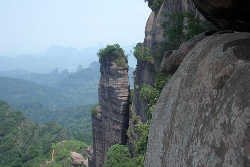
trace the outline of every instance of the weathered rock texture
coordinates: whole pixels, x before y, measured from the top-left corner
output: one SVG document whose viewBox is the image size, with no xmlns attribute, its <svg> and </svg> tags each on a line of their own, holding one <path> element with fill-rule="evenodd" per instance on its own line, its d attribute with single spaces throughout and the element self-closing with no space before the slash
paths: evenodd
<svg viewBox="0 0 250 167">
<path fill-rule="evenodd" d="M 250 161 L 250 74 L 250 33 L 233 33 L 231 34 L 214 35 L 206 38 L 197 44 L 188 54 L 184 59 L 182 63 L 162 92 L 160 99 L 153 113 L 153 117 L 149 135 L 148 146 L 145 163 L 145 167 L 250 167 Z"/>
<path fill-rule="evenodd" d="M 94 137 L 93 146 L 94 155 L 93 159 L 95 163 L 95 167 L 103 167 L 105 161 L 107 157 L 106 153 L 111 146 L 115 144 L 126 144 L 126 131 L 128 127 L 129 111 L 129 86 L 128 71 L 128 67 L 123 67 L 119 66 L 113 61 L 103 61 L 100 68 L 101 74 L 101 78 L 99 84 L 99 105 L 97 108 L 97 112 L 95 116 L 93 116 L 93 139 Z"/>
<path fill-rule="evenodd" d="M 209 20 L 222 29 L 233 29 L 239 31 L 250 31 L 250 1 L 246 0 L 193 0 L 195 5 L 196 5 L 200 12 Z"/>
</svg>

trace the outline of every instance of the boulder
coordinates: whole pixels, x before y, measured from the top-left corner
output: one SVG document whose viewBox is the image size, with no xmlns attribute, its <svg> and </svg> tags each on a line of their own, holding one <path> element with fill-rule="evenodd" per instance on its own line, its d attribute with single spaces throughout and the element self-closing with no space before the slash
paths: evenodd
<svg viewBox="0 0 250 167">
<path fill-rule="evenodd" d="M 160 71 L 164 73 L 171 74 L 171 75 L 175 73 L 177 69 L 182 62 L 185 57 L 190 50 L 200 41 L 206 37 L 205 34 L 206 33 L 203 33 L 196 36 L 190 40 L 188 41 L 183 43 L 178 50 L 172 51 L 167 51 L 165 52 L 162 60 L 161 65 Z"/>
<path fill-rule="evenodd" d="M 227 34 L 215 34 L 206 38 L 201 41 L 192 49 L 187 54 L 177 71 L 172 77 L 161 93 L 160 98 L 153 112 L 153 116 L 148 141 L 147 151 L 144 166 L 147 167 L 250 167 L 250 53 L 250 33 L 229 33 Z"/>
<path fill-rule="evenodd" d="M 83 156 L 80 154 L 75 152 L 71 152 L 72 163 L 71 161 L 72 166 L 83 165 L 84 165 L 88 164 L 87 160 L 85 160 Z"/>
<path fill-rule="evenodd" d="M 223 29 L 230 29 L 238 31 L 244 31 L 249 32 L 250 30 L 250 1 L 246 0 L 193 0 L 194 3 L 197 8 L 203 15 L 206 18 L 215 24 L 218 28 Z"/>
</svg>

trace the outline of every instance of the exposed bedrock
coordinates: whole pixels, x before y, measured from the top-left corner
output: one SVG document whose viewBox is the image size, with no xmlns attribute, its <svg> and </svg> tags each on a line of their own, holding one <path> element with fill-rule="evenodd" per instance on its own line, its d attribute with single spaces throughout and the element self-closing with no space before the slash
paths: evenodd
<svg viewBox="0 0 250 167">
<path fill-rule="evenodd" d="M 150 131 L 146 156 L 144 167 L 250 167 L 250 74 L 250 33 L 229 33 L 227 34 L 216 34 L 208 37 L 199 42 L 194 48 L 189 51 L 177 71 L 172 77 L 161 93 L 161 96 L 153 112 L 153 116 Z"/>
</svg>

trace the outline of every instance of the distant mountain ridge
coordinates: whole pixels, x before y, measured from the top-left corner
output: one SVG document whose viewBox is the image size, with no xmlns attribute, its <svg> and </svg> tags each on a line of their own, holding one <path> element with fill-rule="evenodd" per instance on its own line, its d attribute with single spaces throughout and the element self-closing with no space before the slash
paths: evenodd
<svg viewBox="0 0 250 167">
<path fill-rule="evenodd" d="M 29 55 L 29 54 L 25 55 L 9 56 L 0 56 L 0 71 L 9 71 L 18 70 L 31 71 L 37 73 L 48 73 L 52 71 L 56 68 L 60 69 L 60 70 L 64 69 L 68 69 L 73 70 L 79 65 L 83 65 L 86 69 L 91 62 L 98 60 L 96 55 L 99 49 L 98 47 L 89 48 L 83 49 L 78 49 L 69 47 L 59 46 L 52 46 L 42 53 Z"/>
<path fill-rule="evenodd" d="M 66 69 L 70 71 L 74 71 L 78 65 L 82 65 L 85 69 L 92 63 L 90 62 L 98 61 L 97 51 L 105 46 L 98 46 L 81 49 L 71 47 L 59 46 L 52 46 L 44 52 L 39 53 L 35 54 L 31 54 L 12 56 L 8 56 L 0 55 L 0 71 L 25 71 L 37 73 L 49 73 L 55 69 L 63 70 Z M 131 67 L 134 67 L 136 63 L 136 59 L 132 56 L 129 56 L 129 63 Z M 124 48 L 129 55 L 134 46 L 132 45 L 130 46 L 125 46 Z"/>
</svg>

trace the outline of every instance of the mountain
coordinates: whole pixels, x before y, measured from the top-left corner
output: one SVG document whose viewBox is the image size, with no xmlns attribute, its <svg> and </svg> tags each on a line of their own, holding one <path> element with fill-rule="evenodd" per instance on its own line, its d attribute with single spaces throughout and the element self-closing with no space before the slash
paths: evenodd
<svg viewBox="0 0 250 167">
<path fill-rule="evenodd" d="M 50 155 L 51 147 L 52 143 L 56 143 L 64 140 L 70 138 L 64 129 L 54 124 L 40 125 L 34 123 L 28 120 L 24 117 L 22 113 L 13 111 L 6 102 L 0 101 L 0 166 L 3 167 L 39 167 L 41 163 L 48 159 Z"/>
<path fill-rule="evenodd" d="M 61 108 L 62 107 L 71 106 L 73 102 L 58 89 L 53 88 L 40 85 L 37 84 L 32 82 L 19 79 L 15 79 L 3 77 L 0 77 L 0 98 L 3 99 L 12 105 L 15 106 L 22 104 L 29 104 L 40 103 L 51 109 Z"/>
<path fill-rule="evenodd" d="M 0 56 L 0 60 L 1 64 L 0 67 L 0 71 L 8 71 L 19 70 L 30 71 L 38 73 L 48 73 L 57 68 L 61 70 L 64 69 L 74 70 L 77 66 L 81 64 L 85 67 L 86 67 L 92 62 L 97 60 L 97 56 L 96 54 L 100 48 L 96 47 L 89 48 L 83 49 L 78 49 L 69 47 L 59 46 L 52 46 L 45 51 L 46 52 L 35 54 L 29 55 L 5 56 Z"/>
<path fill-rule="evenodd" d="M 14 105 L 41 104 L 51 110 L 61 109 L 69 107 L 78 106 L 88 104 L 96 104 L 97 100 L 97 95 L 98 83 L 100 75 L 99 69 L 99 65 L 97 62 L 93 62 L 88 68 L 83 68 L 79 66 L 76 72 L 61 71 L 61 72 L 56 70 L 50 73 L 46 74 L 33 73 L 22 71 L 4 71 L 0 72 L 0 92 L 1 90 L 0 98 L 5 100 L 12 105 Z"/>
</svg>

